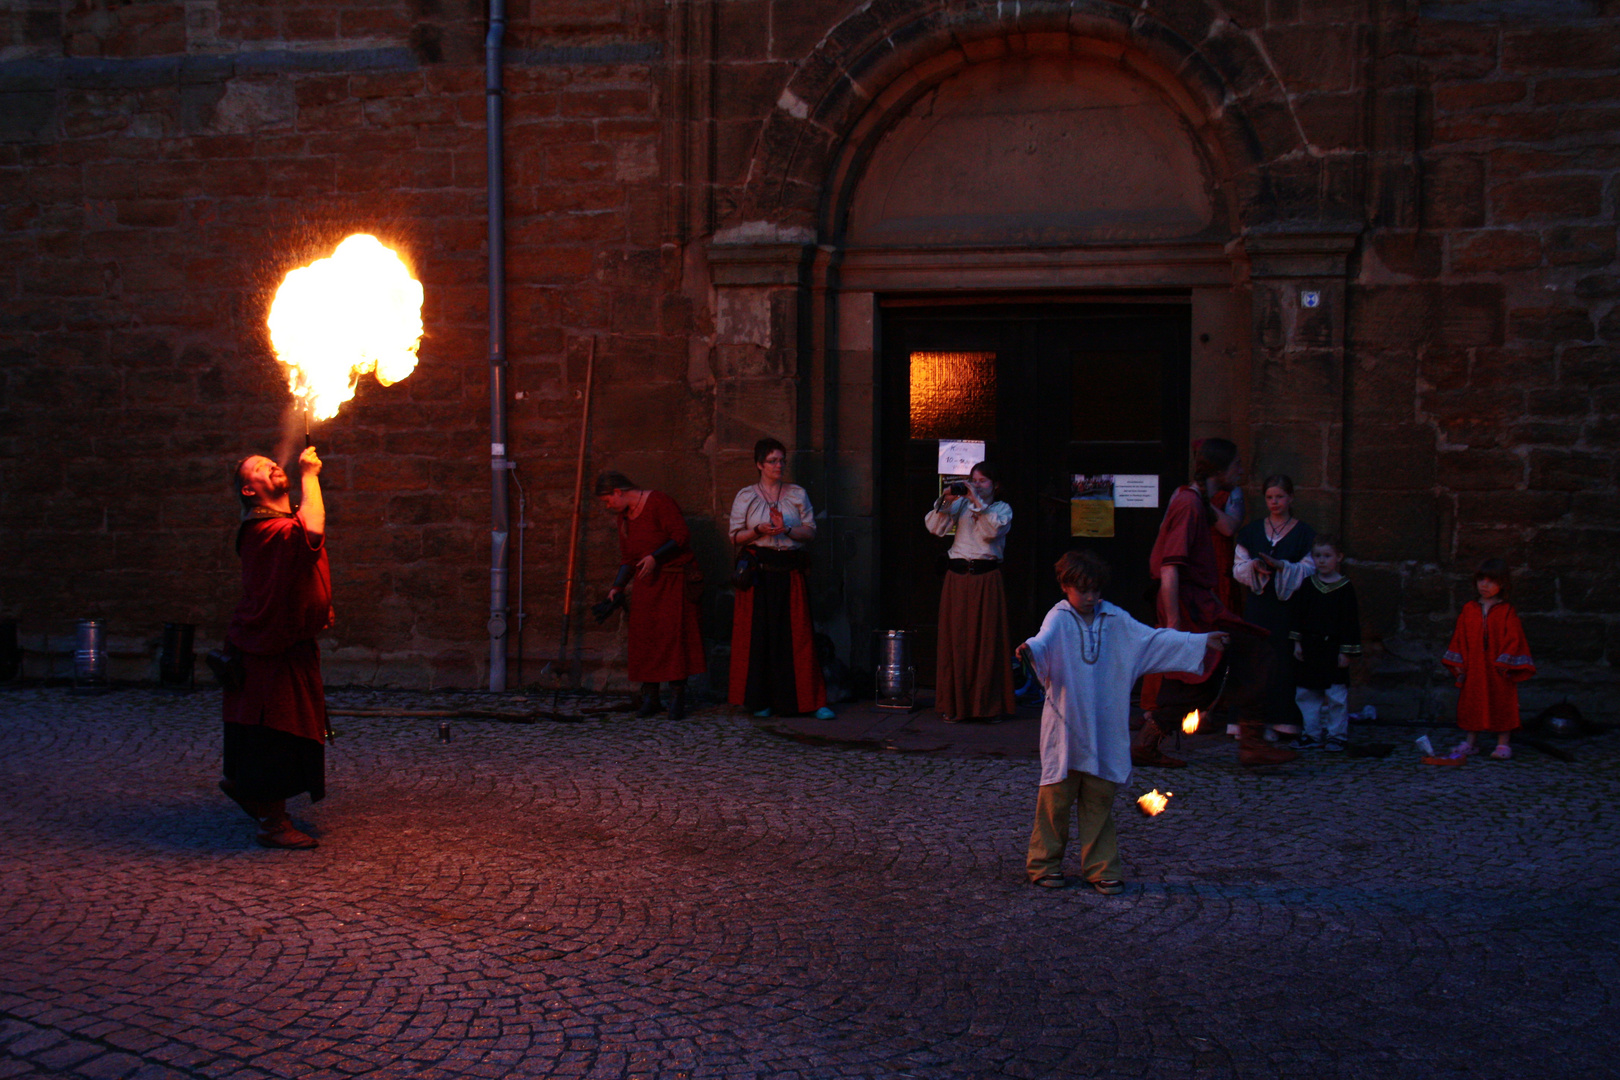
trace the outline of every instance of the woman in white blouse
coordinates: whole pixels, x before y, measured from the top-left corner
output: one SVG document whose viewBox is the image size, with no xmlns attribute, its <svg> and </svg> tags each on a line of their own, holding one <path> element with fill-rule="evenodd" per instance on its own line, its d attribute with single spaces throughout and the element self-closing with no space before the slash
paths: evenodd
<svg viewBox="0 0 1620 1080">
<path fill-rule="evenodd" d="M 992 466 L 985 461 L 973 466 L 964 492 L 948 488 L 925 517 L 925 524 L 933 535 L 943 536 L 955 529 L 939 607 L 935 709 L 949 722 L 973 719 L 991 720 L 1015 710 L 1007 610 L 1000 566 L 1012 517 L 1011 507 L 996 498 L 997 484 Z"/>
<path fill-rule="evenodd" d="M 730 516 L 731 541 L 752 554 L 759 564 L 750 587 L 736 589 L 728 699 L 763 718 L 776 713 L 794 715 L 812 713 L 819 719 L 831 719 L 835 714 L 827 706 L 825 686 L 815 651 L 806 577 L 809 561 L 803 546 L 817 535 L 813 509 L 804 488 L 785 482 L 786 447 L 773 437 L 758 441 L 753 454 L 760 481 L 737 492 Z"/>
</svg>

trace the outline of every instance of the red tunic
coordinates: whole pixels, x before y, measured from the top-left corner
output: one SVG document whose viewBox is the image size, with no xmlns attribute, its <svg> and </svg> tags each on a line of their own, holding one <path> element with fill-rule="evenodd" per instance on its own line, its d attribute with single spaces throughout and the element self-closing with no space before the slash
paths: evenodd
<svg viewBox="0 0 1620 1080">
<path fill-rule="evenodd" d="M 1178 604 L 1181 630 L 1188 632 L 1208 632 L 1215 629 L 1218 618 L 1225 610 L 1216 593 L 1219 584 L 1220 570 L 1204 503 L 1194 486 L 1186 485 L 1176 490 L 1168 505 L 1150 556 L 1150 572 L 1156 580 L 1164 567 L 1172 565 L 1178 568 L 1179 595 L 1174 598 L 1160 593 L 1158 603 L 1161 625 L 1168 625 L 1169 604 Z"/>
<path fill-rule="evenodd" d="M 327 716 L 315 636 L 332 623 L 330 571 L 323 538 L 311 541 L 299 516 L 257 519 L 243 524 L 237 538 L 242 564 L 243 594 L 226 637 L 244 656 L 247 683 L 242 691 L 224 695 L 224 719 L 228 722 L 264 726 L 324 743 Z"/>
<path fill-rule="evenodd" d="M 1477 600 L 1465 604 L 1442 662 L 1456 673 L 1460 690 L 1456 717 L 1461 730 L 1503 732 L 1520 728 L 1517 683 L 1534 676 L 1535 669 L 1519 618 L 1511 603 L 1499 600 L 1487 613 Z"/>
<path fill-rule="evenodd" d="M 1150 559 L 1150 571 L 1156 580 L 1165 566 L 1172 565 L 1178 567 L 1179 596 L 1170 598 L 1161 590 L 1157 600 L 1160 627 L 1169 626 L 1169 605 L 1173 603 L 1178 607 L 1180 631 L 1209 632 L 1217 629 L 1268 636 L 1266 631 L 1231 613 L 1221 602 L 1217 592 L 1222 575 L 1211 528 L 1203 501 L 1194 485 L 1186 485 L 1176 490 L 1166 509 Z M 1165 673 L 1163 678 L 1192 683 L 1205 682 L 1216 668 L 1209 662 L 1201 674 Z"/>
<path fill-rule="evenodd" d="M 687 571 L 695 568 L 695 557 L 689 546 L 689 531 L 677 503 L 665 493 L 649 491 L 639 516 L 621 515 L 619 530 L 621 561 L 634 565 L 671 539 L 680 546 L 679 552 L 646 577 L 633 578 L 629 587 L 628 648 L 628 674 L 632 682 L 666 682 L 682 680 L 707 669 L 696 604 L 687 598 Z"/>
</svg>

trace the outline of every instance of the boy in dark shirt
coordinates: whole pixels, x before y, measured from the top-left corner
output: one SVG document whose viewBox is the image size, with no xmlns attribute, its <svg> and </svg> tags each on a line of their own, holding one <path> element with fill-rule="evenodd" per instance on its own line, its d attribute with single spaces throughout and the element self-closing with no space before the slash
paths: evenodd
<svg viewBox="0 0 1620 1080">
<path fill-rule="evenodd" d="M 1296 701 L 1304 718 L 1304 732 L 1297 745 L 1300 750 L 1344 751 L 1347 740 L 1348 675 L 1351 658 L 1361 654 L 1359 611 L 1353 584 L 1339 570 L 1344 556 L 1335 538 L 1324 533 L 1316 538 L 1311 553 L 1317 572 L 1300 587 L 1292 601 L 1290 638 L 1295 642 Z"/>
</svg>

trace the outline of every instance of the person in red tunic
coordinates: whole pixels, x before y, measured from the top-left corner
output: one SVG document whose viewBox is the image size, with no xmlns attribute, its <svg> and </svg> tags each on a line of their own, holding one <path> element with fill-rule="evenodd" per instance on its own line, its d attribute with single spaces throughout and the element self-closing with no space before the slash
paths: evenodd
<svg viewBox="0 0 1620 1080">
<path fill-rule="evenodd" d="M 1510 733 L 1520 726 L 1517 684 L 1533 676 L 1536 671 L 1518 614 L 1506 598 L 1510 577 L 1504 560 L 1486 559 L 1474 576 L 1479 599 L 1465 603 L 1442 661 L 1457 674 L 1456 685 L 1460 688 L 1456 721 L 1467 737 L 1453 751 L 1452 757 L 1465 757 L 1476 753 L 1479 732 L 1495 732 L 1498 744 L 1489 756 L 1502 761 L 1511 758 Z"/>
<path fill-rule="evenodd" d="M 1240 728 L 1239 762 L 1247 766 L 1277 765 L 1298 758 L 1293 751 L 1269 745 L 1264 739 L 1264 696 L 1272 670 L 1266 631 L 1234 615 L 1219 599 L 1221 568 L 1212 536 L 1215 513 L 1210 503 L 1212 493 L 1241 485 L 1244 471 L 1234 443 L 1217 437 L 1200 441 L 1194 456 L 1194 482 L 1177 489 L 1167 507 L 1150 559 L 1150 570 L 1159 583 L 1157 603 L 1159 626 L 1192 632 L 1231 631 L 1230 646 L 1215 666 L 1197 674 L 1166 674 L 1160 684 L 1154 716 L 1170 723 L 1195 708 L 1206 712 L 1223 693 L 1236 711 Z M 1166 732 L 1155 718 L 1144 722 L 1139 744 L 1132 750 L 1133 763 L 1140 766 L 1180 767 L 1186 763 L 1165 754 L 1158 747 Z"/>
<path fill-rule="evenodd" d="M 287 474 L 272 459 L 255 455 L 240 461 L 234 475 L 244 514 L 235 542 L 242 562 L 243 595 L 226 634 L 227 649 L 234 653 L 241 682 L 227 687 L 224 697 L 224 777 L 219 788 L 259 823 L 258 843 L 271 848 L 304 849 L 317 847 L 317 840 L 294 827 L 284 805 L 289 797 L 307 792 L 313 802 L 325 795 L 324 760 L 327 714 L 315 636 L 332 624 L 330 572 L 325 544 L 325 512 L 319 480 L 321 461 L 313 448 L 306 448 L 298 460 L 302 496 L 299 511 L 292 511 Z"/>
<path fill-rule="evenodd" d="M 608 471 L 598 475 L 594 491 L 604 507 L 616 515 L 622 565 L 607 598 L 612 602 L 628 595 L 628 666 L 630 680 L 642 684 L 637 716 L 648 717 L 660 711 L 659 683 L 668 682 L 671 690 L 670 720 L 683 720 L 687 709 L 687 677 L 707 670 L 705 652 L 699 628 L 697 602 L 702 583 L 689 542 L 689 530 L 679 507 L 671 497 L 658 491 L 641 489 L 620 472 Z"/>
<path fill-rule="evenodd" d="M 1234 536 L 1243 523 L 1245 512 L 1241 473 L 1242 467 L 1238 465 L 1238 477 L 1231 488 L 1222 489 L 1218 484 L 1208 498 L 1215 515 L 1211 536 L 1220 570 L 1216 593 L 1222 605 L 1235 615 L 1242 616 L 1243 595 L 1233 576 L 1234 558 L 1236 545 Z M 1140 694 L 1140 706 L 1145 719 L 1153 719 L 1158 700 L 1158 692 L 1162 682 L 1161 674 L 1153 673 L 1143 677 Z M 1239 734 L 1236 724 L 1228 726 L 1228 734 Z M 1193 444 L 1194 453 L 1200 449 L 1203 439 Z M 1169 718 L 1170 722 L 1178 722 L 1178 718 Z"/>
</svg>

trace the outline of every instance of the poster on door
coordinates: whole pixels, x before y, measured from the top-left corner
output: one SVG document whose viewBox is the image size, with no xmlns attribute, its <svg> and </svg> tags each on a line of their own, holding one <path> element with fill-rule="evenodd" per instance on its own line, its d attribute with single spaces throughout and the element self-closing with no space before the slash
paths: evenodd
<svg viewBox="0 0 1620 1080">
<path fill-rule="evenodd" d="M 1111 474 L 1098 474 L 1090 475 L 1074 474 L 1072 478 L 1070 524 L 1072 537 L 1110 538 L 1115 535 L 1115 477 Z"/>
</svg>

